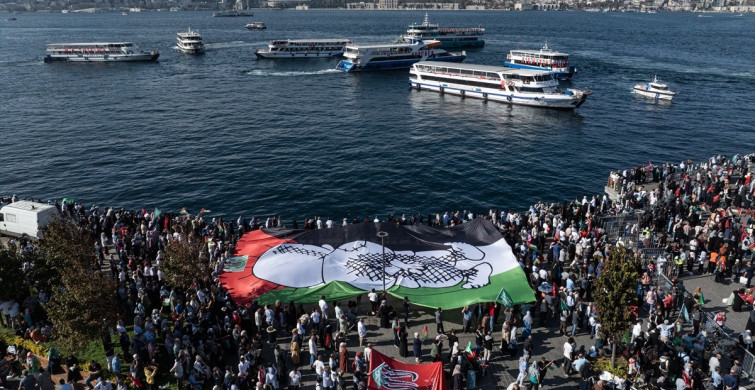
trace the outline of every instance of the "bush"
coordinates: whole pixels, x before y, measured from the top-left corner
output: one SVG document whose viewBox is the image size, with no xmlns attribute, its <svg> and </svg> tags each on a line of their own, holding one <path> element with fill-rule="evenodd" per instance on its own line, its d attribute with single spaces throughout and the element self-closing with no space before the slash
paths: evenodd
<svg viewBox="0 0 755 390">
<path fill-rule="evenodd" d="M 38 356 L 46 357 L 48 349 L 45 345 L 41 344 L 37 344 L 31 340 L 23 338 L 8 330 L 0 332 L 0 339 L 7 345 L 14 345 L 18 348 L 30 351 L 34 354 Z"/>
<path fill-rule="evenodd" d="M 611 368 L 611 360 L 610 356 L 603 356 L 596 359 L 592 364 L 593 370 L 599 373 L 606 371 L 611 373 L 623 379 L 628 379 L 628 363 L 626 359 L 622 356 L 616 356 L 616 367 Z"/>
</svg>

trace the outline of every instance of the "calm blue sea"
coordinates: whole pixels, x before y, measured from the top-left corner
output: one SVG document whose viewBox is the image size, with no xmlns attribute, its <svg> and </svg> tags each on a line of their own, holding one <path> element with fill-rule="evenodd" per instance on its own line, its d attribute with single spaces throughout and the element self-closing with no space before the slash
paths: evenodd
<svg viewBox="0 0 755 390">
<path fill-rule="evenodd" d="M 537 200 L 556 201 L 601 192 L 609 171 L 641 164 L 750 152 L 755 144 L 755 50 L 755 15 L 714 14 L 706 19 L 693 14 L 458 11 L 430 11 L 431 20 L 450 27 L 486 27 L 486 47 L 468 52 L 469 63 L 501 64 L 511 48 L 540 48 L 546 40 L 552 48 L 567 52 L 579 71 L 570 86 L 595 92 L 575 113 L 502 105 L 408 89 L 408 71 L 347 74 L 334 71 L 337 60 L 289 61 L 256 60 L 252 51 L 277 38 L 350 38 L 361 44 L 396 40 L 411 22 L 421 22 L 425 11 L 256 11 L 253 18 L 212 18 L 210 12 L 161 12 L 85 14 L 19 14 L 16 21 L 0 20 L 0 166 L 0 193 L 47 199 L 73 197 L 89 204 L 170 210 L 206 208 L 219 215 L 282 215 L 284 220 L 314 215 L 334 218 L 469 209 L 484 211 L 491 207 L 521 210 Z M 161 53 L 158 64 L 43 64 L 46 42 L 130 41 Z M 650 80 L 656 74 L 679 93 L 672 103 L 656 102 L 630 94 L 633 84 Z M 200 31 L 209 47 L 205 56 L 187 57 L 174 49 L 176 33 L 190 27 Z M 267 23 L 267 31 L 247 31 L 242 26 L 253 19 Z"/>
</svg>

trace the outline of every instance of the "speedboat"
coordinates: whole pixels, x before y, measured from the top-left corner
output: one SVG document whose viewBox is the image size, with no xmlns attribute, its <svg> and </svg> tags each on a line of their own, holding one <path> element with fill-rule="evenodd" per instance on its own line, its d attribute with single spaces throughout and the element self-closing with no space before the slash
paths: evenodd
<svg viewBox="0 0 755 390">
<path fill-rule="evenodd" d="M 496 65 L 460 64 L 432 61 L 425 61 L 414 64 L 410 72 L 409 83 L 412 88 L 465 97 L 516 105 L 572 110 L 581 106 L 592 92 L 573 89 L 560 90 L 559 85 L 552 72 L 540 70 L 518 69 Z"/>
<path fill-rule="evenodd" d="M 672 91 L 670 91 L 667 84 L 663 83 L 655 76 L 651 82 L 642 84 L 638 84 L 634 86 L 633 91 L 634 93 L 639 95 L 653 98 L 657 100 L 672 100 L 676 93 Z"/>
<path fill-rule="evenodd" d="M 554 72 L 557 79 L 566 80 L 570 80 L 577 71 L 575 67 L 569 65 L 569 54 L 556 51 L 549 48 L 547 41 L 541 50 L 522 50 L 518 49 L 510 51 L 504 64 L 505 66 L 522 69 L 545 70 Z"/>
<path fill-rule="evenodd" d="M 193 31 L 189 27 L 188 32 L 183 32 L 177 33 L 177 48 L 181 51 L 186 54 L 200 54 L 204 52 L 204 46 L 201 35 L 197 31 Z"/>
<path fill-rule="evenodd" d="M 484 46 L 485 42 L 482 37 L 483 37 L 485 29 L 480 27 L 474 28 L 440 28 L 438 24 L 429 22 L 429 15 L 425 14 L 423 23 L 414 23 L 410 25 L 402 39 L 403 41 L 411 43 L 422 40 L 436 40 L 441 43 L 440 47 L 444 49 L 462 47 L 480 47 Z"/>
<path fill-rule="evenodd" d="M 364 70 L 382 70 L 410 68 L 414 63 L 427 60 L 449 62 L 462 62 L 466 57 L 466 52 L 456 53 L 450 53 L 440 48 L 440 41 L 419 41 L 414 43 L 402 43 L 367 45 L 348 45 L 345 50 L 344 57 L 335 68 L 346 72 Z"/>
<path fill-rule="evenodd" d="M 266 27 L 265 23 L 260 21 L 246 23 L 245 28 L 249 30 L 262 30 L 266 29 Z"/>
</svg>

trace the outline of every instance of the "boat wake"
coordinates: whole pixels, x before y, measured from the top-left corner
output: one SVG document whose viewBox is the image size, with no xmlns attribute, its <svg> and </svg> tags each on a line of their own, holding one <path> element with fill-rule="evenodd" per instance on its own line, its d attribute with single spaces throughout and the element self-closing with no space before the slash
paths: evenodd
<svg viewBox="0 0 755 390">
<path fill-rule="evenodd" d="M 321 75 L 326 74 L 341 73 L 335 69 L 325 69 L 313 71 L 275 71 L 259 69 L 256 69 L 251 71 L 247 72 L 247 75 L 256 76 L 262 76 L 285 77 L 293 77 L 313 75 Z"/>
<path fill-rule="evenodd" d="M 250 47 L 254 44 L 242 41 L 232 41 L 231 42 L 205 43 L 205 49 L 224 49 L 229 48 L 246 47 Z"/>
</svg>

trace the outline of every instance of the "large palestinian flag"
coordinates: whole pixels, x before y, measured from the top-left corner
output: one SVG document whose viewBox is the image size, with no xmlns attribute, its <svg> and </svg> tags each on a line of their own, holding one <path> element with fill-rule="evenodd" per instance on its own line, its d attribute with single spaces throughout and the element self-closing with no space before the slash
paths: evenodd
<svg viewBox="0 0 755 390">
<path fill-rule="evenodd" d="M 475 303 L 494 301 L 505 292 L 510 305 L 534 301 L 533 293 L 509 246 L 495 227 L 487 220 L 479 218 L 473 221 L 448 229 L 437 230 L 423 225 L 396 226 L 392 224 L 363 223 L 318 230 L 265 229 L 249 232 L 238 242 L 236 255 L 227 261 L 220 279 L 236 302 L 242 304 L 255 300 L 262 304 L 276 302 L 316 303 L 322 295 L 332 302 L 363 294 L 371 289 L 382 290 L 385 282 L 388 293 L 399 298 L 407 296 L 411 303 L 428 307 L 453 308 Z M 383 246 L 377 231 L 387 232 Z"/>
</svg>

